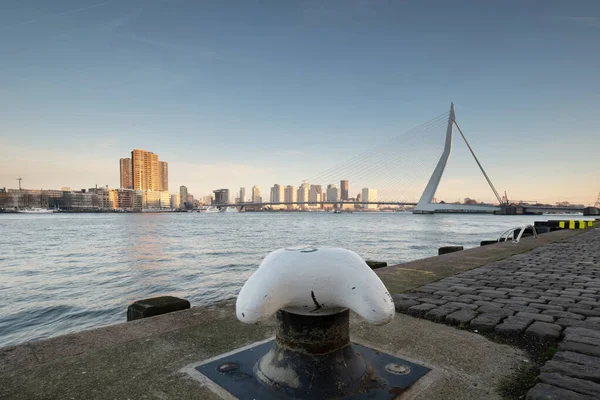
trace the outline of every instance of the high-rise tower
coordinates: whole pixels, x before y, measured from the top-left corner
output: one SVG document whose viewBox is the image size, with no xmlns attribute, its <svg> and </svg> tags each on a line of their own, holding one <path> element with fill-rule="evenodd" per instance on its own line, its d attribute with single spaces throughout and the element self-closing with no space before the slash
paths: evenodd
<svg viewBox="0 0 600 400">
<path fill-rule="evenodd" d="M 342 180 L 340 181 L 341 199 L 343 201 L 347 201 L 349 198 L 348 191 L 349 193 L 349 185 L 348 180 Z"/>
<path fill-rule="evenodd" d="M 125 189 L 133 189 L 132 172 L 132 162 L 131 158 L 120 158 L 120 188 Z"/>
<path fill-rule="evenodd" d="M 134 149 L 131 154 L 132 172 L 132 185 L 134 190 L 168 190 L 161 187 L 161 176 L 159 166 L 158 155 L 144 150 Z M 168 186 L 168 169 L 167 171 L 167 188 Z"/>
</svg>

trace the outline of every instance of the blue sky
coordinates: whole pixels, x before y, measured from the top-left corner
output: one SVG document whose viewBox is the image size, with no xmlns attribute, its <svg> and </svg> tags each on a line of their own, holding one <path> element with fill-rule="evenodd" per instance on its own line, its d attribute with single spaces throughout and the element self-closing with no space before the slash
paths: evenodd
<svg viewBox="0 0 600 400">
<path fill-rule="evenodd" d="M 179 0 L 51 1 L 4 0 L 0 20 L 0 186 L 15 187 L 20 175 L 28 188 L 118 186 L 118 158 L 127 156 L 132 148 L 148 149 L 170 163 L 170 191 L 185 183 L 195 195 L 204 195 L 218 187 L 261 186 L 264 194 L 273 183 L 296 184 L 446 111 L 451 100 L 456 104 L 458 121 L 498 189 L 508 191 L 511 198 L 592 203 L 600 189 L 598 170 L 600 86 L 600 2 L 596 1 L 296 1 L 187 1 Z M 452 200 L 469 196 L 484 200 L 494 199 L 462 144 L 457 142 L 437 197 Z"/>
</svg>

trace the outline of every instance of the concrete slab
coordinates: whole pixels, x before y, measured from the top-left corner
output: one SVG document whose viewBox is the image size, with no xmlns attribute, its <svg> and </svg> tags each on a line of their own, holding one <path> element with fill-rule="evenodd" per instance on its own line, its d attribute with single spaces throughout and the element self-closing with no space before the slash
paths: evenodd
<svg viewBox="0 0 600 400">
<path fill-rule="evenodd" d="M 0 374 L 0 398 L 15 399 L 207 399 L 220 398 L 206 387 L 180 371 L 186 366 L 270 337 L 274 331 L 273 319 L 262 325 L 246 325 L 237 321 L 232 300 L 218 305 L 202 307 L 57 338 L 0 350 L 0 360 L 3 370 Z M 492 342 L 479 335 L 404 315 L 397 314 L 392 323 L 379 327 L 371 326 L 354 314 L 351 319 L 352 339 L 360 343 L 430 367 L 432 371 L 401 396 L 402 399 L 436 399 L 459 398 L 463 399 L 500 398 L 496 391 L 499 381 L 513 372 L 527 358 L 520 349 Z"/>
</svg>

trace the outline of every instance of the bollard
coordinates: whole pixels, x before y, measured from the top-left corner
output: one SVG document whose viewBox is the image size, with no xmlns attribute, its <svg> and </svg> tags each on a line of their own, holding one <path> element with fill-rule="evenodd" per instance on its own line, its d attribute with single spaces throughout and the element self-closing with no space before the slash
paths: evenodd
<svg viewBox="0 0 600 400">
<path fill-rule="evenodd" d="M 480 246 L 484 246 L 498 243 L 498 240 L 484 240 L 480 242 Z"/>
<path fill-rule="evenodd" d="M 372 324 L 386 324 L 393 318 L 395 311 L 393 300 L 380 279 L 357 254 L 343 249 L 312 249 L 284 249 L 271 253 L 241 289 L 236 305 L 236 313 L 239 320 L 246 323 L 261 322 L 277 312 L 276 340 L 270 351 L 262 357 L 255 368 L 258 380 L 265 386 L 273 388 L 282 388 L 293 396 L 307 395 L 311 398 L 328 398 L 348 395 L 357 392 L 370 382 L 370 370 L 366 362 L 349 345 L 349 307 Z M 293 381 L 288 380 L 291 375 L 295 377 Z"/>
<path fill-rule="evenodd" d="M 176 311 L 184 310 L 190 308 L 190 304 L 188 300 L 183 299 L 171 296 L 162 296 L 153 298 L 136 301 L 130 305 L 127 310 L 127 321 L 131 321 L 135 320 L 164 314 Z"/>
<path fill-rule="evenodd" d="M 241 322 L 249 324 L 261 323 L 275 315 L 277 324 L 273 342 L 260 343 L 203 364 L 196 369 L 236 397 L 270 399 L 388 398 L 390 393 L 396 393 L 407 389 L 430 369 L 350 341 L 350 309 L 371 324 L 382 325 L 391 321 L 395 312 L 394 302 L 381 280 L 356 253 L 344 249 L 330 248 L 280 249 L 268 255 L 240 291 L 236 304 L 236 315 Z"/>
<path fill-rule="evenodd" d="M 376 269 L 380 268 L 387 267 L 387 262 L 376 261 L 372 261 L 366 260 L 366 264 L 372 269 Z"/>
<path fill-rule="evenodd" d="M 462 246 L 446 246 L 444 247 L 440 247 L 438 250 L 438 255 L 442 255 L 450 253 L 464 250 L 464 247 Z"/>
</svg>

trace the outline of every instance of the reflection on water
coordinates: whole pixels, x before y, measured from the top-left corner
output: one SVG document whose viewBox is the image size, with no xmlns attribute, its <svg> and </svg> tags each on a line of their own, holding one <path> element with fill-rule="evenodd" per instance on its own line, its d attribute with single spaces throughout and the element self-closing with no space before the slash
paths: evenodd
<svg viewBox="0 0 600 400">
<path fill-rule="evenodd" d="M 127 305 L 135 300 L 158 295 L 173 295 L 189 299 L 193 305 L 204 304 L 235 296 L 243 283 L 266 255 L 275 249 L 300 245 L 344 247 L 355 251 L 364 258 L 397 263 L 436 255 L 438 247 L 448 245 L 477 246 L 482 239 L 493 239 L 508 228 L 532 222 L 543 217 L 471 215 L 416 215 L 400 213 L 363 213 L 343 214 L 321 213 L 219 213 L 199 214 L 178 213 L 174 214 L 62 214 L 44 215 L 0 214 L 0 347 L 124 321 Z"/>
</svg>

